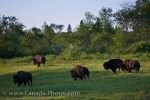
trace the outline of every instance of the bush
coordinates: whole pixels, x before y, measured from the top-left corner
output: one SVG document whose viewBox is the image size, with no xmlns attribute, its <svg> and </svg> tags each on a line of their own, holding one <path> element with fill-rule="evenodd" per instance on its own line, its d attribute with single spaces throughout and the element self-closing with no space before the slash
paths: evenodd
<svg viewBox="0 0 150 100">
<path fill-rule="evenodd" d="M 141 41 L 136 43 L 135 43 L 130 46 L 127 51 L 127 52 L 134 53 L 149 53 L 150 51 L 150 41 Z"/>
</svg>

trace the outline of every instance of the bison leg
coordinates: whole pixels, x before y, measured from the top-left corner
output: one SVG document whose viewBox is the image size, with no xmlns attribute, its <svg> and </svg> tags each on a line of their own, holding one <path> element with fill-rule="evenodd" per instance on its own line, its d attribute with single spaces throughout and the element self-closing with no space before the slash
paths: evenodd
<svg viewBox="0 0 150 100">
<path fill-rule="evenodd" d="M 131 71 L 131 69 L 128 69 L 129 74 Z"/>
<path fill-rule="evenodd" d="M 138 68 L 138 73 L 140 70 L 140 68 Z"/>
<path fill-rule="evenodd" d="M 20 86 L 22 83 L 23 82 L 18 82 L 18 86 Z"/>
<path fill-rule="evenodd" d="M 87 74 L 88 79 L 90 79 L 89 74 Z"/>
<path fill-rule="evenodd" d="M 40 63 L 38 63 L 37 66 L 40 67 Z"/>
<path fill-rule="evenodd" d="M 80 76 L 80 80 L 84 79 L 83 78 L 83 76 Z"/>
<path fill-rule="evenodd" d="M 136 68 L 136 73 L 139 72 L 140 68 Z"/>
<path fill-rule="evenodd" d="M 89 70 L 86 74 L 86 75 L 88 78 L 89 79 L 90 79 L 89 74 Z"/>
<path fill-rule="evenodd" d="M 138 72 L 137 68 L 136 70 L 136 74 Z"/>
<path fill-rule="evenodd" d="M 30 80 L 27 81 L 28 87 L 30 84 Z"/>
<path fill-rule="evenodd" d="M 128 71 L 127 66 L 124 64 L 121 65 L 121 70 L 124 72 Z"/>
<path fill-rule="evenodd" d="M 27 82 L 24 82 L 24 86 L 26 86 Z"/>
<path fill-rule="evenodd" d="M 75 78 L 74 76 L 74 80 L 77 80 L 76 76 Z"/>
<path fill-rule="evenodd" d="M 83 78 L 86 79 L 86 75 L 84 73 Z"/>
<path fill-rule="evenodd" d="M 30 83 L 32 87 L 32 80 L 30 80 Z"/>
<path fill-rule="evenodd" d="M 113 72 L 116 73 L 116 69 L 112 69 Z"/>
<path fill-rule="evenodd" d="M 32 81 L 29 80 L 27 83 L 28 83 L 28 86 L 32 86 Z"/>
<path fill-rule="evenodd" d="M 119 66 L 118 70 L 119 69 L 118 71 L 120 71 L 120 66 Z"/>
</svg>

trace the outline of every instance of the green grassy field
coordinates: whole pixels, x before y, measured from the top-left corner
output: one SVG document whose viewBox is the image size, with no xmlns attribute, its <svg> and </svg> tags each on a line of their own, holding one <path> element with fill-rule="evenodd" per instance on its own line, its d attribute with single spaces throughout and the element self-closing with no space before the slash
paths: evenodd
<svg viewBox="0 0 150 100">
<path fill-rule="evenodd" d="M 104 70 L 102 65 L 105 60 L 90 60 L 68 61 L 61 61 L 51 62 L 49 59 L 46 64 L 46 65 L 39 68 L 33 65 L 31 61 L 23 63 L 20 58 L 16 59 L 4 60 L 2 58 L 0 61 L 0 100 L 7 99 L 40 99 L 38 100 L 45 99 L 54 99 L 59 100 L 57 99 L 74 100 L 78 99 L 89 100 L 103 99 L 114 100 L 150 100 L 150 62 L 148 61 L 142 61 L 141 63 L 142 65 L 140 73 L 134 73 L 136 72 L 131 73 L 117 72 L 119 73 L 115 74 L 110 71 L 108 71 Z M 33 85 L 32 87 L 28 86 L 23 86 L 23 85 L 19 87 L 13 83 L 12 77 L 18 70 L 23 70 L 31 72 L 33 76 Z M 71 78 L 70 74 L 70 70 L 75 64 L 79 64 L 84 65 L 88 67 L 90 71 L 90 80 L 79 80 L 75 81 Z M 61 94 L 58 93 L 65 93 L 65 95 Z M 78 94 L 72 94 L 71 96 L 71 93 L 75 93 L 74 92 Z"/>
</svg>

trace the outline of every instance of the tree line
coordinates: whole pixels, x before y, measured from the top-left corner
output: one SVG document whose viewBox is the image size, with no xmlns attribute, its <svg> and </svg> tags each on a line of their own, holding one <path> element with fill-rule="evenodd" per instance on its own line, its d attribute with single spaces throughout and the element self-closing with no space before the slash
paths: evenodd
<svg viewBox="0 0 150 100">
<path fill-rule="evenodd" d="M 17 18 L 13 16 L 9 16 L 1 15 L 0 18 L 0 58 L 7 58 L 27 56 L 34 55 L 39 53 L 43 54 L 64 55 L 70 57 L 79 56 L 83 53 L 89 54 L 106 53 L 114 53 L 118 54 L 123 53 L 145 53 L 150 52 L 150 0 L 136 0 L 134 4 L 126 5 L 121 9 L 114 13 L 111 8 L 107 8 L 103 7 L 99 12 L 97 17 L 90 12 L 85 12 L 85 18 L 80 21 L 78 26 L 73 30 L 70 23 L 67 28 L 67 32 L 62 32 L 64 25 L 59 25 L 52 23 L 48 24 L 44 22 L 42 27 L 40 28 L 33 27 L 33 28 L 26 30 L 25 31 L 23 23 L 19 22 Z"/>
</svg>

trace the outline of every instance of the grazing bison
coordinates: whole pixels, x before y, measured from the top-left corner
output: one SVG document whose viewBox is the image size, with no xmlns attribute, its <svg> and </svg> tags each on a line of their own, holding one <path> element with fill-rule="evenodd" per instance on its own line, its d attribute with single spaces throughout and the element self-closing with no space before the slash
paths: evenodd
<svg viewBox="0 0 150 100">
<path fill-rule="evenodd" d="M 71 73 L 72 78 L 74 78 L 74 80 L 78 80 L 76 79 L 79 78 L 82 80 L 82 79 L 86 79 L 87 76 L 89 79 L 89 72 L 88 68 L 85 67 L 80 65 L 77 65 L 70 71 Z"/>
<path fill-rule="evenodd" d="M 26 86 L 26 84 L 33 86 L 32 85 L 32 74 L 29 72 L 22 71 L 18 71 L 17 74 L 14 75 L 13 78 L 14 83 L 17 84 L 17 82 L 19 87 L 22 83 L 23 84 Z"/>
<path fill-rule="evenodd" d="M 38 67 L 40 67 L 40 64 L 45 64 L 46 60 L 46 58 L 42 55 L 37 55 L 33 58 L 33 62 L 35 66 L 37 64 Z"/>
<path fill-rule="evenodd" d="M 130 72 L 133 70 L 136 70 L 134 71 L 139 72 L 141 66 L 139 61 L 136 60 L 126 59 L 123 63 L 122 69 L 127 71 Z"/>
<path fill-rule="evenodd" d="M 121 59 L 110 59 L 110 60 L 106 62 L 105 61 L 103 65 L 104 69 L 109 70 L 107 69 L 111 69 L 114 73 L 116 73 L 116 69 L 119 69 L 119 71 L 122 66 L 123 62 Z"/>
</svg>

